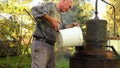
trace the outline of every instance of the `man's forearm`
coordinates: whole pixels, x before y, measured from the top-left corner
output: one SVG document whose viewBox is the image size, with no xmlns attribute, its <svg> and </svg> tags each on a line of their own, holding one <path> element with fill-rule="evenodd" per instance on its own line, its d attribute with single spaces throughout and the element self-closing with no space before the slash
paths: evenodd
<svg viewBox="0 0 120 68">
<path fill-rule="evenodd" d="M 66 28 L 70 28 L 76 26 L 80 26 L 79 23 L 73 22 L 75 23 L 72 23 L 66 26 Z"/>
<path fill-rule="evenodd" d="M 70 25 L 66 25 L 66 28 L 70 28 L 74 26 L 73 24 L 68 24 Z"/>
<path fill-rule="evenodd" d="M 43 16 L 42 19 L 46 20 L 52 24 L 53 18 L 47 14 Z"/>
<path fill-rule="evenodd" d="M 59 27 L 58 29 L 58 25 L 60 22 L 52 17 L 46 14 L 46 16 L 45 14 L 42 18 L 48 21 L 49 23 L 50 21 L 50 23 L 55 30 L 56 31 L 58 31 Z"/>
</svg>

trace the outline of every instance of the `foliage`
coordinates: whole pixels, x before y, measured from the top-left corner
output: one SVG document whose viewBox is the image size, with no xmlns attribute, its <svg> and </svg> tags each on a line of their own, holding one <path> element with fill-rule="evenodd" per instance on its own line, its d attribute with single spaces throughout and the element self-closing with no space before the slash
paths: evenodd
<svg viewBox="0 0 120 68">
<path fill-rule="evenodd" d="M 108 30 L 110 31 L 110 35 L 113 36 L 114 32 L 114 10 L 112 6 L 108 5 L 107 4 L 107 9 L 105 18 L 107 19 L 108 23 Z M 119 14 L 120 8 L 120 4 L 119 0 L 111 0 L 107 3 L 109 3 L 115 7 L 115 13 L 116 21 L 115 19 L 116 25 L 115 23 L 116 27 L 116 33 L 114 34 L 119 35 L 120 35 L 120 27 L 119 29 L 120 23 L 120 12 Z"/>
<path fill-rule="evenodd" d="M 4 29 L 2 33 L 0 33 L 1 34 L 2 34 L 4 38 L 4 36 L 5 35 L 11 35 L 15 38 L 18 37 L 22 37 L 20 35 L 22 34 L 20 33 L 25 34 L 25 31 L 29 32 L 27 33 L 32 32 L 28 30 L 33 30 L 33 25 L 31 21 L 31 19 L 26 13 L 24 10 L 25 9 L 29 11 L 30 9 L 31 8 L 26 5 L 29 5 L 23 2 L 21 3 L 20 1 L 20 3 L 12 1 L 8 2 L 1 4 L 0 8 L 2 9 L 0 11 L 2 15 L 3 12 L 9 14 L 14 18 L 10 21 L 6 19 L 7 20 L 1 20 L 5 22 L 2 22 L 0 21 L 1 22 L 0 26 L 2 26 L 1 29 L 1 30 Z M 3 32 L 5 34 L 3 35 Z"/>
<path fill-rule="evenodd" d="M 7 41 L 0 41 L 0 57 L 8 56 L 9 54 L 9 56 L 18 55 L 20 54 L 20 49 L 19 51 L 20 47 L 16 46 L 11 47 L 9 46 L 10 44 L 9 43 L 11 42 Z"/>
<path fill-rule="evenodd" d="M 23 48 L 29 44 L 30 43 L 29 40 L 32 34 L 34 26 L 34 23 L 31 22 L 33 22 L 29 15 L 27 14 L 25 10 L 29 11 L 28 12 L 30 11 L 30 7 L 28 7 L 29 3 L 27 2 L 22 1 L 24 2 L 17 2 L 16 0 L 12 0 L 11 2 L 11 0 L 7 2 L 0 2 L 0 6 L 1 4 L 0 9 L 0 40 L 5 41 L 10 41 L 8 42 L 10 46 L 11 47 L 16 46 L 21 49 L 21 47 Z"/>
</svg>

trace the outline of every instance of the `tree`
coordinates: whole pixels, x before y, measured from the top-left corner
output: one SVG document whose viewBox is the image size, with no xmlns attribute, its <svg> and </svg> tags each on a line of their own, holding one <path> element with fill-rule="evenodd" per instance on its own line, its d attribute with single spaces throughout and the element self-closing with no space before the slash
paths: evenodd
<svg viewBox="0 0 120 68">
<path fill-rule="evenodd" d="M 11 40 L 13 44 L 10 44 L 11 47 L 15 46 L 22 47 L 20 46 L 25 47 L 22 45 L 27 45 L 28 39 L 29 41 L 31 34 L 32 36 L 32 33 L 34 26 L 33 27 L 34 23 L 32 23 L 32 19 L 30 17 L 25 11 L 25 9 L 29 11 L 30 9 L 30 7 L 28 7 L 29 3 L 27 2 L 20 2 L 15 0 L 11 0 L 8 2 L 0 2 L 1 3 L 0 6 L 1 4 L 0 9 L 1 9 L 0 12 L 1 14 L 5 14 L 4 13 L 8 15 L 4 16 L 0 15 L 2 16 L 1 18 L 3 19 L 0 19 L 0 28 L 1 26 L 0 31 L 1 29 L 0 36 L 0 40 L 7 41 Z M 5 18 L 9 15 L 11 15 L 9 19 Z M 11 43 L 10 41 L 9 43 Z"/>
<path fill-rule="evenodd" d="M 113 36 L 114 32 L 114 8 L 108 5 L 107 8 L 106 14 L 105 18 L 107 19 L 109 27 L 108 28 L 109 32 L 110 30 L 110 35 Z M 115 19 L 116 23 L 115 26 L 116 24 L 116 33 L 114 34 L 119 35 L 120 35 L 120 28 L 117 26 L 120 26 L 120 12 L 119 14 L 120 8 L 120 4 L 119 0 L 110 0 L 109 3 L 113 5 L 115 8 L 115 13 L 116 21 Z"/>
</svg>

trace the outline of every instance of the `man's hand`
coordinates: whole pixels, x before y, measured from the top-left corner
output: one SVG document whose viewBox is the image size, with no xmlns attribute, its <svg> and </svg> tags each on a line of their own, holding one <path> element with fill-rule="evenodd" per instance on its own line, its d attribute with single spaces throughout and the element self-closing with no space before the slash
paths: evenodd
<svg viewBox="0 0 120 68">
<path fill-rule="evenodd" d="M 59 29 L 60 22 L 57 20 L 53 19 L 51 22 L 51 24 L 55 31 L 58 31 Z"/>
<path fill-rule="evenodd" d="M 59 30 L 59 26 L 60 22 L 47 14 L 42 17 L 42 18 L 50 22 L 50 23 L 56 32 L 57 31 Z"/>
<path fill-rule="evenodd" d="M 79 23 L 75 22 L 73 22 L 72 24 L 73 28 L 75 26 L 80 26 Z"/>
<path fill-rule="evenodd" d="M 66 28 L 70 28 L 76 26 L 80 26 L 79 23 L 75 22 L 72 23 L 66 26 Z"/>
</svg>

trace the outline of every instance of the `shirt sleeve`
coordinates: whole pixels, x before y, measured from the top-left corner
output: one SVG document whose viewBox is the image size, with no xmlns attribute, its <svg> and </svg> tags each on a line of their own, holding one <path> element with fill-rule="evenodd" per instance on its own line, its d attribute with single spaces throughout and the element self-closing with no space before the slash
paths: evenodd
<svg viewBox="0 0 120 68">
<path fill-rule="evenodd" d="M 31 11 L 34 18 L 40 18 L 46 14 L 48 14 L 48 10 L 46 5 L 44 3 L 40 3 L 40 5 L 35 5 L 37 6 L 32 7 Z"/>
</svg>

